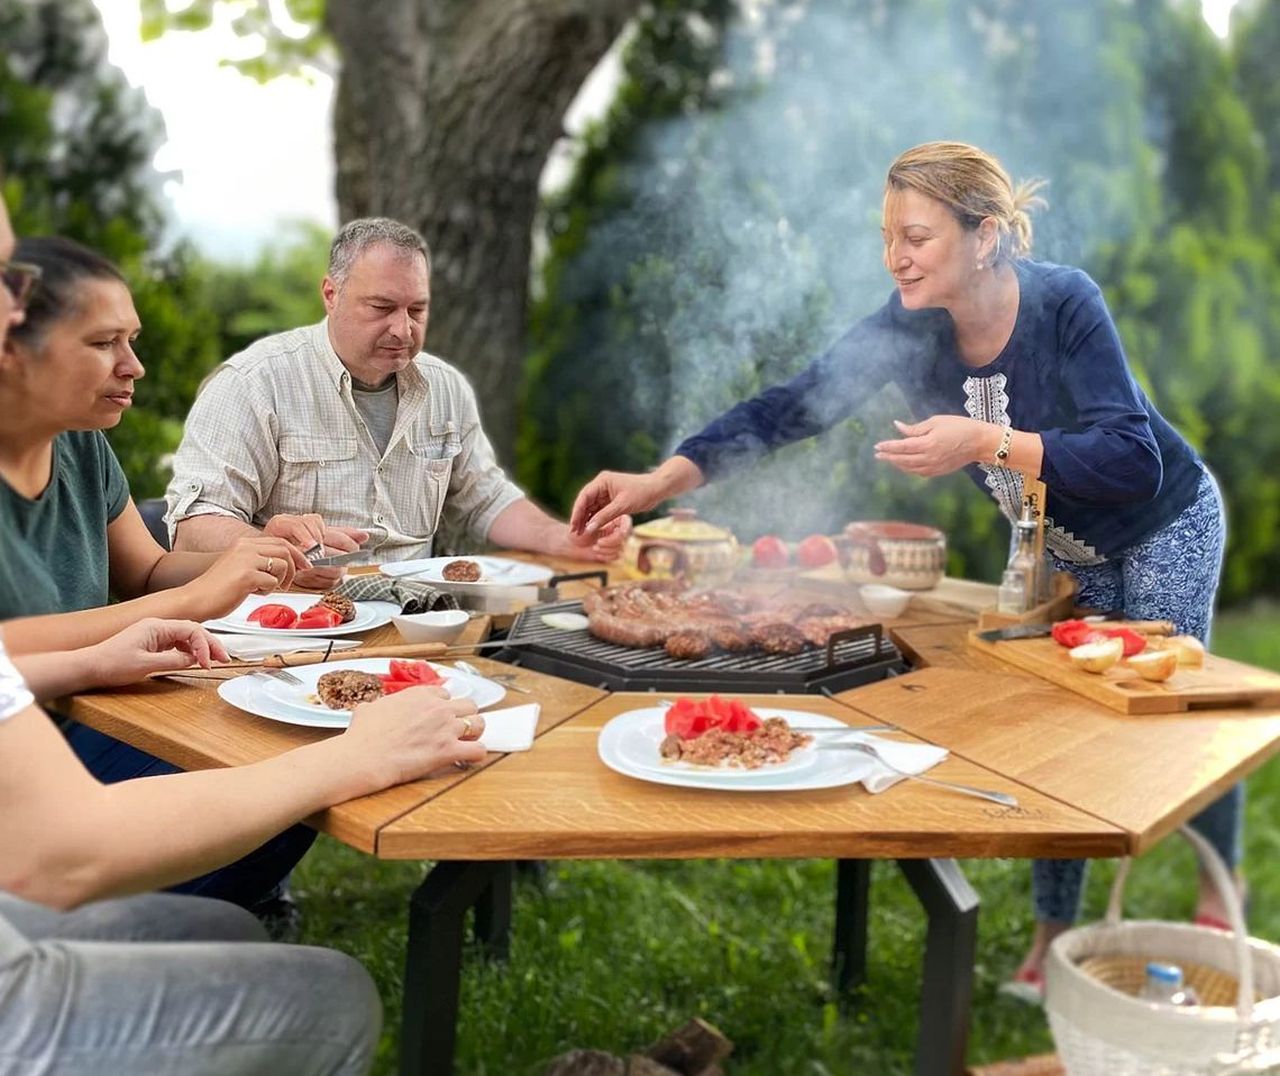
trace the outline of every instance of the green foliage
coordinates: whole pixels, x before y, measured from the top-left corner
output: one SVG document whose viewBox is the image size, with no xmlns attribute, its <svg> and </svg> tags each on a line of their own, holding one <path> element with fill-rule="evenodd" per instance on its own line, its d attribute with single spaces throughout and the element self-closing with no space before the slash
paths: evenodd
<svg viewBox="0 0 1280 1076">
<path fill-rule="evenodd" d="M 1280 0 L 1262 0 L 1239 18 L 1231 49 L 1210 34 L 1197 4 L 1181 0 L 1087 0 L 1070 6 L 916 0 L 886 5 L 844 0 L 818 0 L 806 5 L 764 5 L 742 20 L 725 6 L 651 5 L 625 57 L 625 81 L 610 115 L 590 136 L 572 185 L 548 205 L 549 251 L 533 316 L 519 476 L 538 497 L 563 509 L 596 468 L 644 469 L 728 405 L 797 370 L 850 323 L 877 307 L 888 292 L 875 237 L 884 168 L 901 148 L 929 138 L 959 138 L 992 148 L 1016 176 L 1047 176 L 1051 209 L 1036 222 L 1036 256 L 1086 267 L 1107 292 L 1136 372 L 1156 403 L 1205 456 L 1223 483 L 1232 520 L 1224 600 L 1276 585 L 1280 439 L 1273 420 L 1280 349 L 1280 104 L 1274 74 Z M 994 579 L 1002 560 L 1008 527 L 966 479 L 915 481 L 874 463 L 870 448 L 907 409 L 888 391 L 863 403 L 857 419 L 697 495 L 706 515 L 732 522 L 742 538 L 773 530 L 795 537 L 857 518 L 904 516 L 943 525 L 952 539 L 952 570 Z"/>
<path fill-rule="evenodd" d="M 283 0 L 283 11 L 289 21 L 300 26 L 301 30 L 278 21 L 273 6 L 262 0 L 192 0 L 173 12 L 165 0 L 139 0 L 142 15 L 141 34 L 143 41 L 154 40 L 166 32 L 200 32 L 212 26 L 218 11 L 230 15 L 230 26 L 238 36 L 255 42 L 261 51 L 244 59 L 225 59 L 220 62 L 261 83 L 283 75 L 309 77 L 308 68 L 326 68 L 332 65 L 332 43 L 323 30 L 325 0 Z"/>
<path fill-rule="evenodd" d="M 201 378 L 217 360 L 217 324 L 203 296 L 203 271 L 191 249 L 181 244 L 164 255 L 156 255 L 164 222 L 159 193 L 162 179 L 150 163 L 165 134 L 159 114 L 105 60 L 105 40 L 97 13 L 90 0 L 0 0 L 0 149 L 6 172 L 3 193 L 18 234 L 60 234 L 80 241 L 114 259 L 129 280 L 144 330 L 137 350 L 148 371 L 138 388 L 134 407 L 110 436 L 138 498 L 160 494 L 167 480 L 166 456 L 177 447 L 183 418 Z"/>
<path fill-rule="evenodd" d="M 331 236 L 327 228 L 314 223 L 300 222 L 282 229 L 283 234 L 277 242 L 264 249 L 249 266 L 211 266 L 207 299 L 218 320 L 221 355 L 225 357 L 237 353 L 261 337 L 320 320 L 325 315 L 318 287 L 326 270 Z"/>
</svg>

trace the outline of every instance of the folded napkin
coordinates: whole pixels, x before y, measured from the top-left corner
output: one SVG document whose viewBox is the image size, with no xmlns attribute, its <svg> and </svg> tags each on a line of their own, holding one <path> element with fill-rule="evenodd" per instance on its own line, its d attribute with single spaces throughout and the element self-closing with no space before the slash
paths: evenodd
<svg viewBox="0 0 1280 1076">
<path fill-rule="evenodd" d="M 864 734 L 850 737 L 868 743 L 894 767 L 913 775 L 922 774 L 945 759 L 949 753 L 947 749 L 927 744 L 900 742 Z M 860 783 L 870 794 L 878 794 L 906 779 L 902 773 L 897 773 L 876 759 L 857 753 L 857 757 L 863 758 L 872 764 L 872 769 Z"/>
<path fill-rule="evenodd" d="M 480 740 L 487 750 L 494 752 L 512 752 L 528 750 L 532 747 L 540 709 L 538 702 L 484 712 L 482 716 L 485 722 L 485 728 Z"/>
<path fill-rule="evenodd" d="M 454 596 L 433 586 L 429 583 L 400 578 L 393 578 L 379 574 L 366 574 L 347 578 L 335 591 L 353 601 L 387 601 L 399 605 L 402 613 L 410 615 L 432 611 L 459 609 L 459 604 Z"/>
<path fill-rule="evenodd" d="M 226 648 L 231 657 L 243 661 L 261 660 L 277 654 L 286 654 L 302 652 L 351 649 L 362 644 L 358 639 L 333 639 L 309 636 L 250 634 L 218 634 L 217 638 Z"/>
</svg>

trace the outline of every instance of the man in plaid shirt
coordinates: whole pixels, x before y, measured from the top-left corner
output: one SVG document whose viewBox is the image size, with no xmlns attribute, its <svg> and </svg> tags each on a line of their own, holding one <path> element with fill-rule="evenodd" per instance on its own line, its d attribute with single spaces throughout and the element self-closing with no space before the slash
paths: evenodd
<svg viewBox="0 0 1280 1076">
<path fill-rule="evenodd" d="M 412 229 L 383 217 L 351 221 L 336 236 L 321 289 L 327 316 L 321 323 L 266 337 L 223 363 L 205 382 L 187 420 L 167 496 L 170 533 L 176 549 L 216 551 L 257 530 L 285 537 L 307 549 L 318 542 L 344 553 L 364 545 L 369 563 L 429 557 L 440 530 L 480 543 L 602 562 L 617 557 L 631 522 L 625 518 L 606 533 L 584 538 L 531 502 L 505 475 L 481 426 L 474 390 L 456 368 L 422 350 L 430 309 L 430 254 L 424 239 Z M 340 570 L 317 568 L 296 577 L 302 585 L 327 586 L 336 582 Z"/>
</svg>

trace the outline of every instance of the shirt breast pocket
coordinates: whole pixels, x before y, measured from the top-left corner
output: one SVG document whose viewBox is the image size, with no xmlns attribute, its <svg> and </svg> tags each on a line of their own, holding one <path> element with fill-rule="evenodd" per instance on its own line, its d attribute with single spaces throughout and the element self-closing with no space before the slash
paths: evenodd
<svg viewBox="0 0 1280 1076">
<path fill-rule="evenodd" d="M 269 505 L 271 514 L 317 512 L 326 516 L 338 514 L 338 510 L 348 504 L 364 483 L 360 483 L 356 474 L 357 442 L 355 438 L 325 437 L 285 434 L 279 441 L 280 467 L 275 489 Z"/>
<path fill-rule="evenodd" d="M 409 448 L 415 474 L 415 482 L 419 488 L 417 525 L 422 527 L 424 535 L 434 534 L 437 529 L 452 477 L 455 459 L 461 452 L 460 438 L 453 423 L 439 429 L 433 429 L 410 440 Z"/>
</svg>

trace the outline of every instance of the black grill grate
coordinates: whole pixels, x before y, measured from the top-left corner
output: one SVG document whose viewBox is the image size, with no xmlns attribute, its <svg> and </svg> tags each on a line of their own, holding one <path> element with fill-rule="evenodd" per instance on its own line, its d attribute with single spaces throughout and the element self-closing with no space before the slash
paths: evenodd
<svg viewBox="0 0 1280 1076">
<path fill-rule="evenodd" d="M 506 639 L 513 645 L 495 655 L 502 660 L 548 674 L 612 690 L 690 691 L 778 693 L 835 693 L 898 674 L 907 668 L 897 648 L 877 626 L 836 635 L 828 648 L 806 650 L 794 655 L 771 655 L 755 650 L 738 653 L 718 652 L 698 660 L 673 660 L 662 647 L 628 648 L 596 638 L 587 632 L 551 628 L 541 620 L 545 613 L 582 612 L 581 602 L 575 600 L 532 606 L 518 615 Z"/>
</svg>

